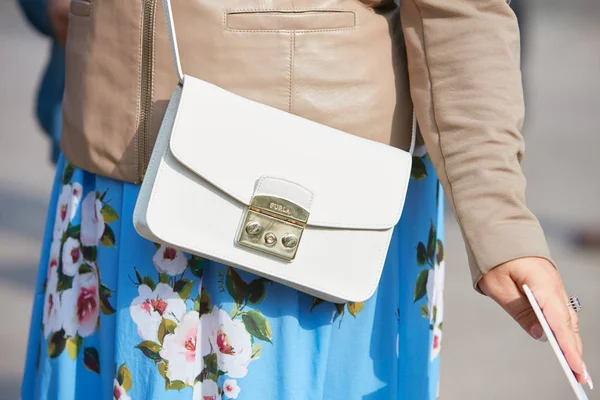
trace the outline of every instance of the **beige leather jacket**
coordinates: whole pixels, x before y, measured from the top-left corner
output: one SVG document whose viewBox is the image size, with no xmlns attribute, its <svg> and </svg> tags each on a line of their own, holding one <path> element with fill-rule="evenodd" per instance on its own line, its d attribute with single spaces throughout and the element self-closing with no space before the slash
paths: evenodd
<svg viewBox="0 0 600 400">
<path fill-rule="evenodd" d="M 524 148 L 520 130 L 524 114 L 519 63 L 519 36 L 516 19 L 505 0 L 401 0 L 401 7 L 388 0 L 240 0 L 198 1 L 172 0 L 184 72 L 213 83 L 241 95 L 360 136 L 404 148 L 409 145 L 413 102 L 423 139 L 447 195 L 453 205 L 465 239 L 474 283 L 493 267 L 510 260 L 526 256 L 550 257 L 540 224 L 525 205 L 525 181 L 520 166 Z M 116 179 L 139 183 L 143 177 L 165 109 L 176 83 L 162 9 L 158 0 L 73 0 L 67 45 L 67 79 L 63 106 L 64 124 L 61 146 L 67 159 L 80 168 Z"/>
</svg>

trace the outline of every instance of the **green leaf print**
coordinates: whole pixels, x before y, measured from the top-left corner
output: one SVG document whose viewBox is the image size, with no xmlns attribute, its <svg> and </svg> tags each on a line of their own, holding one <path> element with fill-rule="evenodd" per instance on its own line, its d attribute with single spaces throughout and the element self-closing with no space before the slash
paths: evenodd
<svg viewBox="0 0 600 400">
<path fill-rule="evenodd" d="M 64 169 L 62 180 L 63 185 L 69 184 L 71 180 L 74 173 L 74 168 L 73 164 L 67 163 Z"/>
<path fill-rule="evenodd" d="M 338 315 L 343 315 L 344 311 L 344 308 L 345 304 L 343 303 L 339 303 L 341 304 L 335 304 L 336 310 Z"/>
<path fill-rule="evenodd" d="M 195 300 L 194 301 L 193 310 L 199 312 L 200 316 L 210 313 L 211 306 L 211 302 L 210 297 L 208 293 L 205 289 L 202 289 L 201 295 L 197 296 Z"/>
<path fill-rule="evenodd" d="M 435 226 L 434 226 L 433 222 L 431 222 L 427 247 L 427 253 L 429 261 L 430 261 L 433 265 L 436 252 L 436 245 L 437 239 Z"/>
<path fill-rule="evenodd" d="M 102 202 L 104 201 L 104 197 L 105 198 L 108 191 L 108 189 L 105 190 L 105 191 L 101 193 L 98 191 L 96 191 L 96 198 L 100 200 Z"/>
<path fill-rule="evenodd" d="M 78 272 L 81 276 L 81 274 L 90 273 L 94 272 L 94 269 L 88 264 L 84 263 L 79 267 Z"/>
<path fill-rule="evenodd" d="M 154 291 L 156 286 L 154 282 L 151 277 L 147 276 L 144 276 L 142 280 L 142 284 L 144 284 L 148 286 L 152 291 Z"/>
<path fill-rule="evenodd" d="M 429 314 L 428 305 L 426 304 L 422 304 L 420 308 L 420 313 L 423 318 L 429 318 Z"/>
<path fill-rule="evenodd" d="M 179 391 L 184 389 L 188 386 L 182 381 L 178 380 L 176 381 L 172 381 L 167 384 L 167 390 L 174 390 Z"/>
<path fill-rule="evenodd" d="M 421 180 L 427 177 L 427 171 L 426 166 L 422 158 L 420 157 L 413 156 L 412 161 L 411 178 L 417 180 Z"/>
<path fill-rule="evenodd" d="M 442 263 L 444 259 L 444 248 L 443 244 L 441 240 L 437 240 L 436 255 L 436 261 L 438 265 Z"/>
<path fill-rule="evenodd" d="M 218 372 L 218 368 L 217 355 L 216 353 L 212 353 L 203 357 L 204 361 L 205 368 L 204 369 L 205 376 L 213 375 L 216 376 Z"/>
<path fill-rule="evenodd" d="M 103 234 L 100 240 L 100 242 L 103 246 L 108 247 L 115 247 L 115 244 L 116 240 L 114 232 L 112 230 L 109 225 L 105 225 L 104 233 Z"/>
<path fill-rule="evenodd" d="M 57 292 L 61 292 L 68 289 L 72 288 L 72 284 L 74 278 L 70 276 L 62 274 L 59 274 L 59 280 L 57 284 Z"/>
<path fill-rule="evenodd" d="M 116 212 L 111 206 L 106 203 L 102 205 L 101 213 L 102 215 L 105 223 L 110 223 L 114 222 L 118 220 L 118 216 Z"/>
<path fill-rule="evenodd" d="M 426 265 L 427 261 L 427 250 L 423 242 L 419 242 L 418 246 L 417 247 L 417 264 L 421 266 Z"/>
<path fill-rule="evenodd" d="M 189 266 L 191 271 L 193 275 L 201 279 L 203 275 L 204 259 L 200 257 L 192 255 L 189 261 Z"/>
<path fill-rule="evenodd" d="M 175 283 L 173 289 L 175 292 L 179 294 L 180 298 L 184 300 L 189 298 L 195 282 L 185 279 L 181 279 Z"/>
<path fill-rule="evenodd" d="M 145 356 L 154 361 L 158 363 L 161 359 L 160 354 L 161 346 L 155 342 L 149 341 L 143 341 L 138 345 L 134 347 L 140 349 Z"/>
<path fill-rule="evenodd" d="M 74 336 L 76 337 L 72 337 L 67 340 L 66 345 L 67 351 L 69 355 L 72 360 L 76 360 L 79 353 L 79 351 L 83 344 L 83 338 L 82 338 L 78 335 Z"/>
<path fill-rule="evenodd" d="M 95 262 L 97 259 L 97 247 L 95 246 L 82 246 L 81 248 L 83 255 L 84 259 L 91 262 Z"/>
<path fill-rule="evenodd" d="M 239 307 L 246 297 L 247 285 L 241 278 L 239 274 L 233 268 L 229 267 L 226 278 L 226 287 L 229 294 L 234 300 Z"/>
<path fill-rule="evenodd" d="M 135 272 L 138 285 L 139 285 L 143 284 L 143 280 L 138 270 L 134 266 L 134 270 Z"/>
<path fill-rule="evenodd" d="M 48 356 L 51 358 L 57 358 L 63 351 L 66 345 L 65 331 L 62 328 L 61 330 L 53 333 L 50 337 L 48 341 Z"/>
<path fill-rule="evenodd" d="M 415 286 L 414 295 L 414 302 L 416 302 L 422 298 L 426 295 L 426 287 L 428 278 L 429 270 L 426 269 L 419 272 Z"/>
<path fill-rule="evenodd" d="M 122 364 L 118 371 L 117 376 L 117 380 L 120 386 L 126 391 L 127 391 L 131 390 L 132 386 L 132 376 L 129 370 L 126 365 L 127 364 Z"/>
<path fill-rule="evenodd" d="M 356 318 L 357 314 L 362 310 L 364 306 L 364 302 L 354 303 L 356 302 L 348 302 L 347 305 L 348 310 L 352 316 Z"/>
<path fill-rule="evenodd" d="M 249 304 L 255 305 L 261 303 L 264 299 L 266 295 L 265 278 L 259 278 L 254 280 L 249 284 L 247 289 L 248 293 L 248 298 L 247 300 Z"/>
<path fill-rule="evenodd" d="M 88 370 L 98 373 L 100 373 L 99 359 L 99 355 L 97 349 L 93 347 L 88 347 L 84 349 L 84 364 Z"/>
<path fill-rule="evenodd" d="M 161 323 L 159 326 L 157 335 L 158 337 L 159 342 L 162 346 L 164 339 L 166 335 L 174 333 L 175 329 L 177 325 L 174 321 L 167 319 L 163 318 Z"/>
<path fill-rule="evenodd" d="M 270 325 L 268 321 L 258 310 L 252 310 L 243 314 L 242 315 L 242 319 L 248 333 L 256 338 L 260 340 L 267 341 L 271 343 L 272 338 L 272 334 Z"/>
<path fill-rule="evenodd" d="M 259 359 L 262 353 L 262 345 L 258 343 L 256 343 L 252 345 L 252 352 L 251 359 L 254 360 Z"/>
<path fill-rule="evenodd" d="M 65 241 L 67 237 L 70 237 L 79 240 L 80 234 L 80 225 L 73 226 L 69 224 L 69 225 L 65 233 Z"/>
<path fill-rule="evenodd" d="M 314 297 L 313 298 L 312 303 L 310 308 L 310 312 L 312 312 L 314 308 L 323 303 L 324 301 L 324 300 Z"/>
<path fill-rule="evenodd" d="M 165 379 L 166 385 L 168 385 L 169 380 L 167 376 L 167 366 L 166 361 L 163 363 L 158 364 L 158 370 L 160 375 Z"/>
<path fill-rule="evenodd" d="M 159 283 L 169 284 L 169 278 L 168 274 L 164 273 L 160 273 L 159 276 Z"/>
</svg>

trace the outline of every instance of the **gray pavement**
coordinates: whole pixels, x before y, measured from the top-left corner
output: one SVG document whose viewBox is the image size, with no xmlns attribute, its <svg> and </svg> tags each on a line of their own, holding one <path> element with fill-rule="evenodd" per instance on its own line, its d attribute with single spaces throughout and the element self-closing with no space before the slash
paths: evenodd
<svg viewBox="0 0 600 400">
<path fill-rule="evenodd" d="M 581 327 L 589 370 L 600 386 L 600 318 L 600 252 L 585 252 L 572 247 L 568 240 L 574 228 L 586 225 L 600 225 L 600 181 L 597 176 L 600 171 L 600 70 L 600 2 L 596 0 L 528 0 L 532 8 L 527 23 L 530 35 L 526 63 L 528 110 L 526 130 L 527 153 L 524 165 L 528 179 L 528 202 L 546 229 L 555 259 L 559 264 L 569 291 L 578 294 L 586 304 L 581 316 Z M 0 0 L 0 302 L 3 318 L 0 328 L 0 399 L 17 399 L 20 382 L 39 252 L 53 172 L 48 160 L 48 144 L 32 118 L 33 98 L 48 49 L 47 43 L 27 27 L 11 0 Z M 492 302 L 472 291 L 462 241 L 453 216 L 449 213 L 447 219 L 447 239 L 446 307 L 442 356 L 441 399 L 544 399 L 559 400 L 572 398 L 570 389 L 548 345 L 531 340 Z M 600 399 L 600 387 L 590 399 Z"/>
</svg>

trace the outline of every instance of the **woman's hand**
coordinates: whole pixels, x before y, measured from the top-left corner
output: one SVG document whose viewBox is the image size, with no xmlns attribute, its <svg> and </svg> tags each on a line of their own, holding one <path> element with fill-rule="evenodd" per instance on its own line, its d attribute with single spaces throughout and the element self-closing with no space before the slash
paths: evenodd
<svg viewBox="0 0 600 400">
<path fill-rule="evenodd" d="M 66 43 L 68 24 L 69 18 L 70 0 L 48 0 L 47 10 L 50 23 L 55 38 L 60 45 L 64 47 Z"/>
<path fill-rule="evenodd" d="M 522 286 L 527 284 L 534 294 L 570 366 L 580 383 L 586 383 L 592 388 L 593 384 L 583 361 L 582 350 L 582 344 L 579 334 L 577 313 L 568 305 L 568 298 L 558 271 L 550 262 L 544 259 L 530 257 L 510 261 L 491 270 L 481 279 L 479 286 L 483 292 L 494 300 L 501 306 L 535 339 L 543 339 L 543 330 L 526 296 L 522 290 Z"/>
</svg>

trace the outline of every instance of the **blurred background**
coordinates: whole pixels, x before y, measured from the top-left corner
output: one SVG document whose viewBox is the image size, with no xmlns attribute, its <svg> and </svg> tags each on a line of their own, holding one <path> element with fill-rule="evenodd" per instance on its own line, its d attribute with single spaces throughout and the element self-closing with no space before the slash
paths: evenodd
<svg viewBox="0 0 600 400">
<path fill-rule="evenodd" d="M 523 34 L 523 65 L 526 94 L 527 116 L 524 132 L 527 148 L 524 166 L 528 180 L 528 202 L 541 220 L 549 238 L 554 257 L 561 269 L 568 291 L 579 296 L 584 304 L 580 319 L 588 369 L 600 386 L 600 246 L 581 247 L 573 239 L 581 229 L 600 229 L 600 0 L 512 0 L 519 17 Z M 50 140 L 41 130 L 34 117 L 36 92 L 50 51 L 49 41 L 35 32 L 25 21 L 14 0 L 0 0 L 0 307 L 4 316 L 0 326 L 0 399 L 18 399 L 39 252 L 53 175 Z M 572 392 L 548 343 L 538 343 L 528 338 L 513 321 L 492 302 L 472 290 L 461 237 L 451 211 L 447 215 L 446 245 L 447 257 L 444 334 L 442 348 L 441 399 L 573 399 Z M 599 387 L 591 398 L 600 399 Z"/>
</svg>

